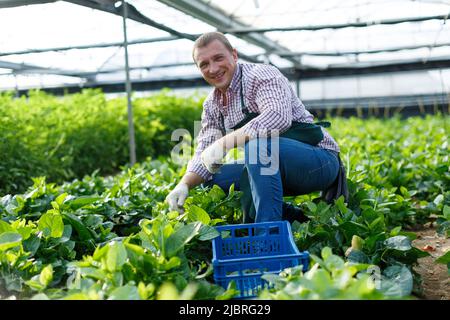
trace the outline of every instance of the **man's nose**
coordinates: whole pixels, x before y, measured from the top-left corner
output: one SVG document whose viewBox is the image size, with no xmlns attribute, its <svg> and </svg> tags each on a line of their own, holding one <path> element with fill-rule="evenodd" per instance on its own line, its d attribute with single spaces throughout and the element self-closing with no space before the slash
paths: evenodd
<svg viewBox="0 0 450 320">
<path fill-rule="evenodd" d="M 218 72 L 219 70 L 219 68 L 217 64 L 213 62 L 214 63 L 210 63 L 209 73 L 210 72 L 212 74 L 214 74 Z"/>
</svg>

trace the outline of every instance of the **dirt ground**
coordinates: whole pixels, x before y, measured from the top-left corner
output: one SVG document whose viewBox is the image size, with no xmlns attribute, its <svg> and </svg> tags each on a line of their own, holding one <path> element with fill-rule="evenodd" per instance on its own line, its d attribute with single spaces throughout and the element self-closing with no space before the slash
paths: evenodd
<svg viewBox="0 0 450 320">
<path fill-rule="evenodd" d="M 429 300 L 450 300 L 450 277 L 448 274 L 446 265 L 434 262 L 436 259 L 441 256 L 450 249 L 450 239 L 443 236 L 438 235 L 434 226 L 427 226 L 420 230 L 416 230 L 417 239 L 413 241 L 413 245 L 418 248 L 429 252 L 431 256 L 419 259 L 419 264 L 413 269 L 421 275 L 422 279 L 422 285 L 423 295 L 418 298 Z"/>
</svg>

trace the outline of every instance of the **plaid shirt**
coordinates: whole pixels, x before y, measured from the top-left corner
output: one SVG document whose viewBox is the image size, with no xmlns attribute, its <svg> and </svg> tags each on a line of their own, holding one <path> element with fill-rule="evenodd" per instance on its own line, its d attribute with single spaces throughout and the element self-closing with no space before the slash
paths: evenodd
<svg viewBox="0 0 450 320">
<path fill-rule="evenodd" d="M 226 92 L 226 100 L 229 104 L 225 107 L 222 93 L 217 89 L 213 90 L 204 101 L 201 122 L 201 128 L 197 140 L 198 144 L 192 160 L 188 163 L 187 172 L 193 172 L 201 176 L 206 181 L 210 180 L 212 176 L 203 165 L 200 158 L 202 152 L 215 141 L 223 136 L 223 132 L 230 130 L 246 117 L 242 112 L 240 100 L 240 68 L 243 68 L 243 87 L 245 103 L 249 111 L 261 114 L 242 127 L 244 132 L 252 138 L 259 136 L 265 136 L 268 130 L 278 129 L 281 133 L 289 129 L 292 121 L 313 123 L 313 115 L 305 107 L 295 93 L 287 78 L 275 67 L 263 64 L 238 63 L 229 87 Z M 321 128 L 325 138 L 316 146 L 339 152 L 339 147 L 336 142 L 325 129 Z M 220 112 L 223 116 L 225 129 L 222 124 Z"/>
</svg>

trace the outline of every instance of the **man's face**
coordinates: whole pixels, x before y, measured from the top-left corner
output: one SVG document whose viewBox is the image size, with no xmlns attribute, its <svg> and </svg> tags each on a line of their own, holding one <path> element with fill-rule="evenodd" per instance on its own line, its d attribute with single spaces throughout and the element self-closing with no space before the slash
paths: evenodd
<svg viewBox="0 0 450 320">
<path fill-rule="evenodd" d="M 211 85 L 223 92 L 229 87 L 236 68 L 237 60 L 237 52 L 234 48 L 232 52 L 227 49 L 223 43 L 218 40 L 214 40 L 207 45 L 207 46 L 195 49 L 194 54 L 194 59 L 201 72 L 204 79 Z"/>
</svg>

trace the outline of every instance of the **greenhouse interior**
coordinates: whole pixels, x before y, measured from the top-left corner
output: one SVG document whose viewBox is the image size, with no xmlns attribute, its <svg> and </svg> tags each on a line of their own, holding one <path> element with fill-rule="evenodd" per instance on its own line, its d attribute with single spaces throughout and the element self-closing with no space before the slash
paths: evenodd
<svg viewBox="0 0 450 320">
<path fill-rule="evenodd" d="M 450 300 L 450 20 L 450 0 L 299 0 L 188 0 L 0 0 L 0 300 L 245 300 L 341 300 Z M 175 307 L 171 312 L 189 312 Z"/>
</svg>

